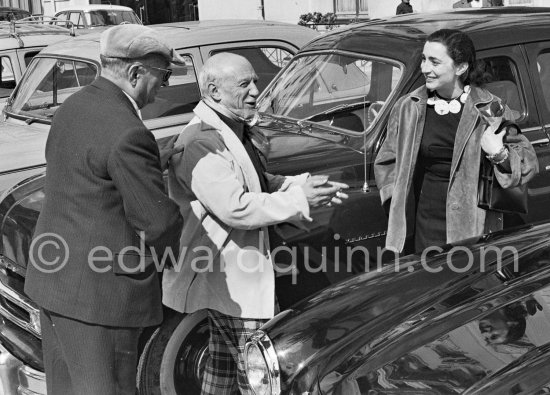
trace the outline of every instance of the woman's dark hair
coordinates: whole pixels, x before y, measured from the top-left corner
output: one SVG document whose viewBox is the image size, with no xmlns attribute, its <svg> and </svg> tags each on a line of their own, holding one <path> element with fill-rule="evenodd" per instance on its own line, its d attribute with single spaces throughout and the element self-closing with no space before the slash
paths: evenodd
<svg viewBox="0 0 550 395">
<path fill-rule="evenodd" d="M 460 76 L 462 83 L 481 86 L 488 81 L 488 75 L 485 71 L 484 64 L 476 60 L 476 54 L 474 44 L 468 35 L 458 30 L 450 29 L 441 29 L 434 32 L 427 37 L 426 42 L 439 42 L 447 48 L 447 52 L 455 64 L 468 63 L 468 70 Z"/>
</svg>

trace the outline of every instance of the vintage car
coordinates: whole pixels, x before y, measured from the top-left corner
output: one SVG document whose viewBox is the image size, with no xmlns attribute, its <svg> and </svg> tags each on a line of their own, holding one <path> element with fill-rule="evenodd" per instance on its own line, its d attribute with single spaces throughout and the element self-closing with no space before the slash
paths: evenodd
<svg viewBox="0 0 550 395">
<path fill-rule="evenodd" d="M 61 11 L 55 13 L 54 18 L 59 22 L 67 22 L 67 29 L 73 26 L 77 30 L 78 34 L 83 34 L 92 32 L 97 29 L 103 29 L 111 26 L 125 23 L 134 24 L 143 24 L 131 7 L 106 4 L 88 4 L 90 5 L 73 6 L 65 8 Z"/>
<path fill-rule="evenodd" d="M 192 118 L 192 110 L 200 97 L 197 76 L 205 60 L 213 54 L 223 51 L 230 51 L 241 54 L 249 59 L 257 71 L 260 78 L 260 88 L 264 88 L 297 50 L 319 34 L 311 29 L 289 24 L 273 22 L 233 20 L 229 21 L 206 21 L 153 25 L 185 59 L 186 65 L 173 67 L 173 73 L 167 86 L 162 88 L 155 102 L 141 110 L 147 125 L 158 139 L 175 134 Z M 0 192 L 31 175 L 43 171 L 45 164 L 45 145 L 52 116 L 57 109 L 69 95 L 93 81 L 100 71 L 99 50 L 100 32 L 77 37 L 70 43 L 62 43 L 48 47 L 29 66 L 29 71 L 25 76 L 18 88 L 10 98 L 4 110 L 4 118 L 0 123 Z"/>
<path fill-rule="evenodd" d="M 45 47 L 56 42 L 64 40 L 71 39 L 70 31 L 64 27 L 46 25 L 29 22 L 18 22 L 0 22 L 0 104 L 4 103 L 13 91 L 20 80 L 29 63 L 36 54 Z"/>
<path fill-rule="evenodd" d="M 297 173 L 328 174 L 332 179 L 350 184 L 349 197 L 342 206 L 324 207 L 312 211 L 313 222 L 306 224 L 307 230 L 286 223 L 276 228 L 271 241 L 277 273 L 277 298 L 283 310 L 330 285 L 366 271 L 393 258 L 381 253 L 387 222 L 373 175 L 372 165 L 384 136 L 389 113 L 397 98 L 423 84 L 420 65 L 422 43 L 427 34 L 439 28 L 459 28 L 470 34 L 492 80 L 486 87 L 508 101 L 525 135 L 537 149 L 541 172 L 529 185 L 529 214 L 505 217 L 506 227 L 550 218 L 549 139 L 546 131 L 550 121 L 550 28 L 550 9 L 531 7 L 501 7 L 496 9 L 458 10 L 443 13 L 406 15 L 357 24 L 321 35 L 301 49 L 293 59 L 281 59 L 286 65 L 259 98 L 261 136 L 255 140 L 266 159 L 269 172 L 288 175 Z M 37 307 L 22 291 L 33 229 L 44 198 L 43 188 L 44 176 L 37 175 L 7 190 L 0 201 L 0 266 L 0 313 L 4 319 L 4 330 L 0 330 L 0 339 L 13 358 L 8 360 L 18 369 L 21 382 L 39 387 L 41 376 L 40 332 Z M 150 335 L 145 333 L 139 368 L 139 390 L 141 394 L 199 394 L 201 373 L 207 356 L 207 328 L 203 313 L 185 315 L 167 310 L 163 324 Z M 46 133 L 52 113 L 65 96 L 51 94 L 46 77 L 69 70 L 86 75 L 82 59 L 70 56 L 88 45 L 86 39 L 72 48 L 59 46 L 36 59 L 37 73 L 27 76 L 12 98 L 6 112 L 11 122 L 21 118 L 21 131 L 31 134 L 30 126 Z M 182 123 L 189 120 L 193 101 L 175 102 L 189 96 L 175 95 L 159 101 L 151 111 L 157 116 L 186 108 L 184 115 L 170 115 L 146 121 L 160 139 L 180 129 Z M 34 140 L 29 139 L 24 149 L 29 150 Z M 164 128 L 168 121 L 173 122 L 171 131 Z M 407 284 L 401 284 L 401 291 L 407 293 Z M 261 77 L 264 70 L 254 64 Z"/>
<path fill-rule="evenodd" d="M 359 275 L 327 288 L 276 316 L 255 333 L 245 347 L 246 368 L 248 379 L 256 395 L 294 394 L 299 395 L 449 394 L 488 395 L 519 394 L 547 394 L 550 390 L 550 222 L 495 233 L 443 248 L 430 256 L 410 255 L 371 272 Z"/>
</svg>

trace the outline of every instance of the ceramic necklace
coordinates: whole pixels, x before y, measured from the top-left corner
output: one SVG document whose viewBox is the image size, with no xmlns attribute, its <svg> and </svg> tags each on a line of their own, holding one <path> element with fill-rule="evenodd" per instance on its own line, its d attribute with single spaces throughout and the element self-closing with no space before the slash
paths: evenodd
<svg viewBox="0 0 550 395">
<path fill-rule="evenodd" d="M 459 113 L 463 104 L 465 103 L 467 98 L 470 91 L 470 86 L 466 85 L 463 91 L 460 96 L 449 101 L 443 99 L 438 96 L 437 92 L 433 92 L 433 96 L 430 96 L 427 101 L 427 104 L 434 107 L 435 112 L 439 115 L 445 115 L 449 113 L 449 112 L 455 114 Z"/>
</svg>

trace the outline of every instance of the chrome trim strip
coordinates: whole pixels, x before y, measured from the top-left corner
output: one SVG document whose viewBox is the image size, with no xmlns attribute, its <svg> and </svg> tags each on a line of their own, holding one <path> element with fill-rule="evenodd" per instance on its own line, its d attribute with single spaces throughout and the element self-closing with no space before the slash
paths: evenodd
<svg viewBox="0 0 550 395">
<path fill-rule="evenodd" d="M 3 283 L 0 278 L 0 295 L 17 306 L 28 312 L 30 317 L 34 316 L 39 318 L 39 309 L 34 306 L 29 298 L 24 297 L 14 290 Z M 40 332 L 35 329 L 31 323 L 21 319 L 13 314 L 2 306 L 0 304 L 0 314 L 18 326 L 39 338 L 41 337 Z"/>
<path fill-rule="evenodd" d="M 543 144 L 549 144 L 550 142 L 550 140 L 547 138 L 542 138 L 544 139 L 540 139 L 532 141 L 531 142 L 532 145 Z"/>
<path fill-rule="evenodd" d="M 274 346 L 266 333 L 258 329 L 252 336 L 245 348 L 245 364 L 247 359 L 246 354 L 249 347 L 253 345 L 257 346 L 262 354 L 269 372 L 269 376 L 271 387 L 271 395 L 278 395 L 281 393 L 280 374 L 280 370 L 277 357 Z"/>
<path fill-rule="evenodd" d="M 8 170 L 1 172 L 0 171 L 0 176 L 22 172 L 38 169 L 44 168 L 46 167 L 46 163 L 42 163 L 42 164 L 35 165 L 18 168 L 16 169 Z"/>
<path fill-rule="evenodd" d="M 539 126 L 533 126 L 535 127 L 525 128 L 521 128 L 522 133 L 526 132 L 539 131 L 543 131 L 543 127 Z"/>
</svg>

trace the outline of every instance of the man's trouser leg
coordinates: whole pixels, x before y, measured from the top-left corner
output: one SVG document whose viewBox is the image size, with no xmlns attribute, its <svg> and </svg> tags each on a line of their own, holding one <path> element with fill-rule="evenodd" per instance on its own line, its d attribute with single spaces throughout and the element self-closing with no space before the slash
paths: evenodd
<svg viewBox="0 0 550 395">
<path fill-rule="evenodd" d="M 210 335 L 209 348 L 210 357 L 207 362 L 202 383 L 202 395 L 232 395 L 239 394 L 248 395 L 252 393 L 247 383 L 243 355 L 245 343 L 250 337 L 266 320 L 237 318 L 225 315 L 213 310 L 208 310 Z"/>
<path fill-rule="evenodd" d="M 135 395 L 136 372 L 138 356 L 137 346 L 141 328 L 108 327 L 86 323 L 41 309 L 42 343 L 48 395 Z"/>
</svg>

